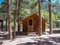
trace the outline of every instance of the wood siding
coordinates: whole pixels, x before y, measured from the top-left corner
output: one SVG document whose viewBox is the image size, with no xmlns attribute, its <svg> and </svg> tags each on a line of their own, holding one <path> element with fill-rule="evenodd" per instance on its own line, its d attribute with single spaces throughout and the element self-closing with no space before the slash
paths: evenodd
<svg viewBox="0 0 60 45">
<path fill-rule="evenodd" d="M 38 32 L 39 28 L 39 20 L 40 22 L 39 17 L 37 14 L 33 14 L 30 16 L 26 17 L 23 21 L 23 31 L 26 32 L 28 31 L 28 21 L 29 19 L 33 19 L 34 23 L 33 28 L 35 32 Z M 45 20 L 46 19 L 42 18 L 42 32 L 46 31 L 45 30 Z"/>
</svg>

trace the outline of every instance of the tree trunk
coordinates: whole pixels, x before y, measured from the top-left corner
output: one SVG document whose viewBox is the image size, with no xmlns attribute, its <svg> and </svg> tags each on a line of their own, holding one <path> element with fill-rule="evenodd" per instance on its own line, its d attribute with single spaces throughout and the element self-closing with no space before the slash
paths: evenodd
<svg viewBox="0 0 60 45">
<path fill-rule="evenodd" d="M 14 29 L 13 34 L 14 32 L 13 37 L 14 39 L 16 35 L 16 20 L 17 22 L 16 17 L 18 14 L 17 15 L 18 9 L 18 0 L 16 0 L 15 7 L 16 11 L 15 9 L 14 16 Z"/>
<path fill-rule="evenodd" d="M 50 32 L 49 32 L 51 35 L 52 31 L 52 13 L 51 4 L 51 0 L 47 0 L 49 1 L 48 6 L 49 4 L 48 8 L 49 6 L 49 27 L 50 29 L 49 28 Z"/>
<path fill-rule="evenodd" d="M 1 31 L 3 31 L 3 19 L 0 23 L 1 23 Z"/>
<path fill-rule="evenodd" d="M 18 32 L 20 32 L 20 17 L 19 14 L 20 16 L 19 10 L 20 12 L 20 0 L 18 0 Z"/>
<path fill-rule="evenodd" d="M 16 12 L 15 10 L 14 21 L 14 27 L 13 34 L 13 38 L 15 38 L 16 34 Z"/>
<path fill-rule="evenodd" d="M 9 33 L 9 39 L 12 39 L 12 32 L 10 23 L 11 21 L 10 20 L 11 12 L 11 8 L 10 4 L 11 6 L 10 1 L 12 0 L 7 0 L 7 29 Z"/>
<path fill-rule="evenodd" d="M 39 34 L 41 37 L 42 33 L 42 21 L 41 10 L 41 0 L 38 0 L 38 5 L 39 17 L 40 21 L 39 19 Z"/>
</svg>

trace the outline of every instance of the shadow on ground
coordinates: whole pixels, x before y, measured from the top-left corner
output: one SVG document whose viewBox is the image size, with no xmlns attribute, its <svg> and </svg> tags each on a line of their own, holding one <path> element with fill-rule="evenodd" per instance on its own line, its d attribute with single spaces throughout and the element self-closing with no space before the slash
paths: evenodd
<svg viewBox="0 0 60 45">
<path fill-rule="evenodd" d="M 0 40 L 9 40 L 9 35 L 6 31 L 2 31 L 1 33 L 0 31 Z M 15 31 L 17 32 L 15 32 L 16 36 L 25 35 L 27 35 L 22 33 L 22 32 Z M 12 31 L 12 36 L 15 36 L 13 34 L 15 33 L 13 32 Z"/>
<path fill-rule="evenodd" d="M 30 42 L 19 44 L 16 45 L 60 45 L 60 37 L 49 37 L 48 39 L 40 38 L 39 37 L 39 41 L 38 39 L 33 39 L 36 40 L 37 40 L 37 42 Z"/>
<path fill-rule="evenodd" d="M 38 41 L 38 42 L 31 43 L 31 42 L 20 44 L 16 44 L 19 45 L 56 45 L 50 42 L 42 42 Z"/>
</svg>

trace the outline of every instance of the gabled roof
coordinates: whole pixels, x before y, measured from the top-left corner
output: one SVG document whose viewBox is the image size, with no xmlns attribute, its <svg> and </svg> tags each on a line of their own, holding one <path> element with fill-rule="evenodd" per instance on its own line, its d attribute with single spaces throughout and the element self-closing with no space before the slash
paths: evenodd
<svg viewBox="0 0 60 45">
<path fill-rule="evenodd" d="M 23 20 L 30 17 L 34 16 L 38 16 L 38 15 L 34 13 L 35 14 L 32 14 L 24 18 Z"/>
<path fill-rule="evenodd" d="M 23 19 L 24 20 L 30 17 L 35 16 L 39 17 L 39 15 L 35 13 L 33 14 L 32 14 L 28 16 Z M 47 20 L 43 18 L 43 17 L 41 18 L 45 20 Z"/>
</svg>

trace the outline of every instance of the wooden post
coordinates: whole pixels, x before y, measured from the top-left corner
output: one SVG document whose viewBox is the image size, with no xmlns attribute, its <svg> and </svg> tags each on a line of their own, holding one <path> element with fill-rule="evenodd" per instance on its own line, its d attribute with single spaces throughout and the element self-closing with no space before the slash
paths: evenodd
<svg viewBox="0 0 60 45">
<path fill-rule="evenodd" d="M 52 24 L 53 26 L 52 21 L 52 13 L 51 4 L 51 0 L 48 0 L 49 4 L 48 2 L 49 8 L 49 24 L 50 30 L 49 28 L 50 32 L 49 32 L 51 35 L 52 31 Z"/>
<path fill-rule="evenodd" d="M 38 0 L 38 5 L 39 17 L 40 21 L 39 19 L 39 34 L 41 37 L 42 33 L 42 21 L 41 10 L 41 0 Z"/>
<path fill-rule="evenodd" d="M 11 8 L 10 4 L 11 6 L 10 1 L 12 0 L 7 0 L 7 29 L 9 33 L 9 39 L 12 39 L 12 34 L 11 27 L 10 23 L 11 23 L 10 19 L 11 13 Z"/>
</svg>

